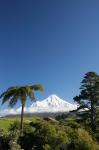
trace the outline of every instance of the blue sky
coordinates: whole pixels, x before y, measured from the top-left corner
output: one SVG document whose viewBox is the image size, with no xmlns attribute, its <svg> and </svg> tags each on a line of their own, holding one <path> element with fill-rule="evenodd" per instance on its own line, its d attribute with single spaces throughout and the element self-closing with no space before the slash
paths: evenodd
<svg viewBox="0 0 99 150">
<path fill-rule="evenodd" d="M 74 96 L 79 93 L 80 82 L 83 78 L 84 74 L 89 71 L 94 71 L 99 73 L 99 1 L 97 0 L 47 0 L 1 0 L 0 3 L 0 90 L 1 94 L 8 86 L 32 84 L 38 83 L 42 84 L 46 89 L 44 93 L 37 92 L 36 95 L 38 99 L 43 99 L 51 94 L 55 94 L 60 97 L 71 102 Z"/>
</svg>

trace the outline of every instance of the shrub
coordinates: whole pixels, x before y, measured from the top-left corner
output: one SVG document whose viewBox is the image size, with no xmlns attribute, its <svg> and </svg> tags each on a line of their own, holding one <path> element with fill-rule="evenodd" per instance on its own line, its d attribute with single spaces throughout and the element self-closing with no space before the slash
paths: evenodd
<svg viewBox="0 0 99 150">
<path fill-rule="evenodd" d="M 23 133 L 24 134 L 20 135 L 20 123 L 18 122 L 14 122 L 10 127 L 9 132 L 5 132 L 2 130 L 0 130 L 0 149 L 3 150 L 21 150 L 22 147 L 25 150 L 97 150 L 99 149 L 99 145 L 92 139 L 91 135 L 77 123 L 69 121 L 68 123 L 61 124 L 49 121 L 46 121 L 42 119 L 41 120 L 33 121 L 30 123 L 24 123 Z"/>
<path fill-rule="evenodd" d="M 70 133 L 69 137 L 70 135 L 70 139 L 71 141 L 69 145 L 68 144 L 68 149 L 73 150 L 98 150 L 99 149 L 99 145 L 95 143 L 92 139 L 92 138 L 89 134 L 88 132 L 83 129 L 79 128 L 79 129 L 74 130 Z"/>
<path fill-rule="evenodd" d="M 20 122 L 18 121 L 14 121 L 14 122 L 10 124 L 9 131 L 20 130 Z"/>
<path fill-rule="evenodd" d="M 22 150 L 20 145 L 16 143 L 18 142 L 15 140 L 10 140 L 9 144 L 10 148 L 10 150 Z"/>
</svg>

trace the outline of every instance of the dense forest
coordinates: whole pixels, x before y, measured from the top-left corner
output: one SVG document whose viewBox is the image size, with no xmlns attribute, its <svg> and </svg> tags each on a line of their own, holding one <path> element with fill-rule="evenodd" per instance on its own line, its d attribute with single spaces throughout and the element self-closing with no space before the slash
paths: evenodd
<svg viewBox="0 0 99 150">
<path fill-rule="evenodd" d="M 99 136 L 98 132 L 95 132 L 94 135 L 92 134 L 91 130 L 88 125 L 89 124 L 81 120 L 73 114 L 64 114 L 61 116 L 56 116 L 58 117 L 54 119 L 52 118 L 45 118 L 45 119 L 37 117 L 33 117 L 33 121 L 29 121 L 24 120 L 23 132 L 24 133 L 20 134 L 20 122 L 18 121 L 13 122 L 15 123 L 11 123 L 8 129 L 9 130 L 0 129 L 0 149 L 3 150 L 23 150 L 21 149 L 28 150 L 74 150 L 99 150 L 98 140 L 99 142 Z M 96 130 L 99 131 L 99 129 Z"/>
</svg>

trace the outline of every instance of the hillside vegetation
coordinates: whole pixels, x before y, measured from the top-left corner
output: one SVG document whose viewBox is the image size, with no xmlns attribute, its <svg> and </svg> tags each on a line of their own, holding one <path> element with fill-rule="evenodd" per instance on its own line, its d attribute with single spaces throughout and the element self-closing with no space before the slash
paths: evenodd
<svg viewBox="0 0 99 150">
<path fill-rule="evenodd" d="M 47 118 L 45 119 L 37 117 L 29 118 L 25 118 L 24 120 L 24 124 L 23 133 L 24 134 L 20 135 L 20 122 L 19 118 L 7 118 L 0 119 L 0 123 L 3 129 L 0 129 L 0 149 L 5 150 L 11 149 L 12 150 L 23 150 L 21 149 L 28 150 L 74 150 L 99 150 L 98 140 L 97 142 L 95 138 L 96 137 L 92 138 L 91 132 L 87 131 L 81 124 L 77 123 L 76 118 L 70 115 L 71 116 L 65 116 L 64 114 L 64 117 L 62 116 L 57 117 L 57 120 L 52 118 Z"/>
</svg>

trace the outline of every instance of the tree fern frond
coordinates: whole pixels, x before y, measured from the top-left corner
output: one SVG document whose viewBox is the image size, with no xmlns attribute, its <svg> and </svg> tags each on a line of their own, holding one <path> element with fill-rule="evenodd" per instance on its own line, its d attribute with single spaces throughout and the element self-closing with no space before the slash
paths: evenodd
<svg viewBox="0 0 99 150">
<path fill-rule="evenodd" d="M 15 106 L 18 100 L 18 97 L 17 96 L 13 96 L 10 100 L 8 107 L 11 107 Z"/>
<path fill-rule="evenodd" d="M 14 89 L 10 90 L 8 90 L 1 96 L 3 97 L 2 104 L 3 104 L 11 98 L 16 92 L 16 90 Z"/>
<path fill-rule="evenodd" d="M 28 93 L 28 95 L 31 101 L 36 101 L 35 96 L 36 95 L 32 92 L 30 93 Z"/>
<path fill-rule="evenodd" d="M 30 86 L 31 89 L 37 91 L 35 90 L 44 91 L 44 89 L 42 85 L 38 84 L 36 85 L 34 85 Z"/>
<path fill-rule="evenodd" d="M 5 95 L 6 91 L 4 92 L 0 95 L 0 99 Z"/>
</svg>

